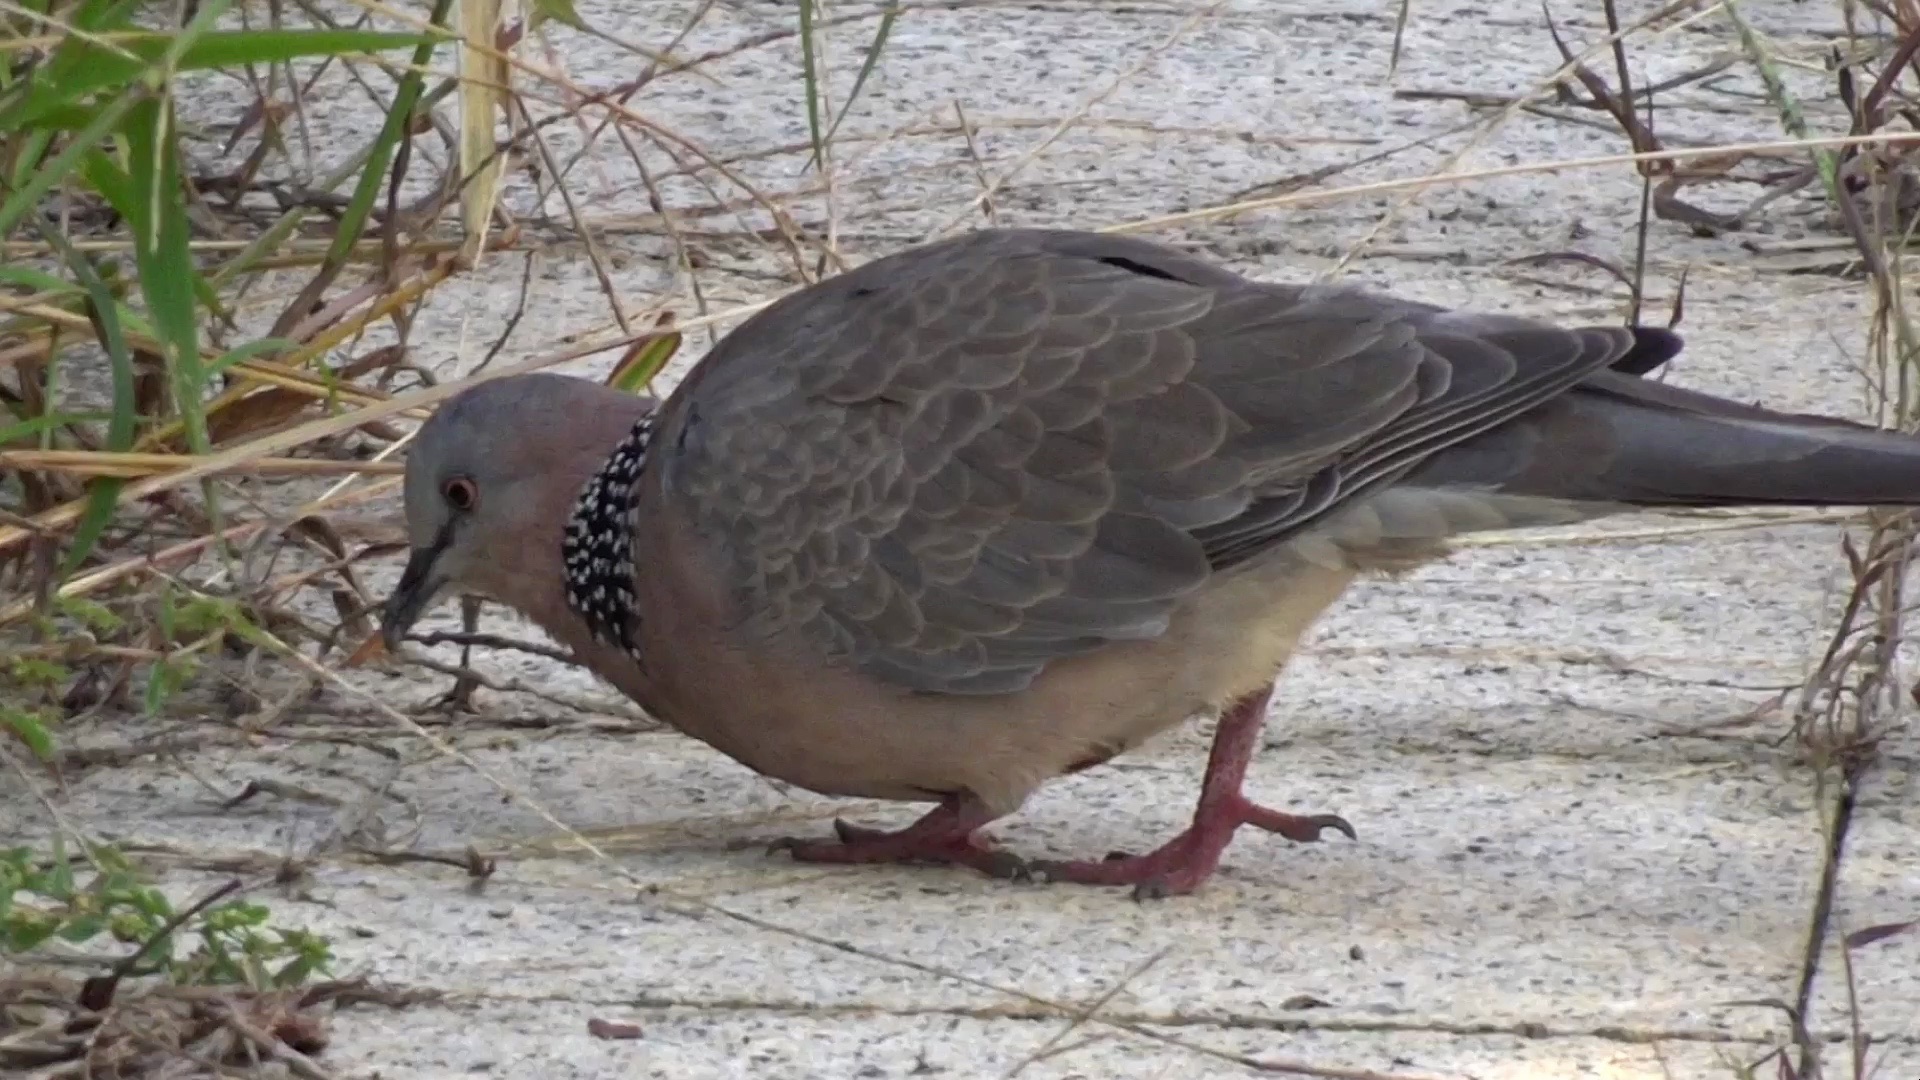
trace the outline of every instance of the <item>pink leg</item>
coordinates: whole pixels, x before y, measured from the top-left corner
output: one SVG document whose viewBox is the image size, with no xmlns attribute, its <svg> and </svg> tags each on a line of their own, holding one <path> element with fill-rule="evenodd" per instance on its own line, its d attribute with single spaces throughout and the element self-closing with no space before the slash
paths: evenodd
<svg viewBox="0 0 1920 1080">
<path fill-rule="evenodd" d="M 1047 879 L 1099 885 L 1134 885 L 1136 899 L 1190 894 L 1212 875 L 1238 827 L 1248 824 L 1298 842 L 1316 842 L 1324 830 L 1335 829 L 1355 839 L 1353 827 L 1336 815 L 1296 816 L 1256 805 L 1242 794 L 1243 780 L 1258 739 L 1272 691 L 1272 687 L 1239 700 L 1223 712 L 1218 724 L 1198 803 L 1189 828 L 1161 847 L 1145 855 L 1114 854 L 1101 861 L 1034 862 L 1031 870 Z"/>
<path fill-rule="evenodd" d="M 995 817 L 969 795 L 949 796 L 921 818 L 902 829 L 890 832 L 850 825 L 837 819 L 834 823 L 836 840 L 787 838 L 775 842 L 770 850 L 786 850 L 798 861 L 845 864 L 907 862 L 931 862 L 967 866 L 997 878 L 1024 880 L 1030 876 L 1022 859 L 994 848 L 978 831 Z"/>
</svg>

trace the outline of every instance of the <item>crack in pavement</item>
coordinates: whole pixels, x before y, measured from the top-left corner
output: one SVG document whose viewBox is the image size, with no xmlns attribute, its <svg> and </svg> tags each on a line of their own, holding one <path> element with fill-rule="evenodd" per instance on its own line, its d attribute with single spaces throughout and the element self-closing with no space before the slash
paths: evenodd
<svg viewBox="0 0 1920 1080">
<path fill-rule="evenodd" d="M 1147 1035 L 1146 1028 L 1211 1028 L 1226 1031 L 1318 1032 L 1352 1034 L 1430 1034 L 1474 1037 L 1503 1036 L 1533 1040 L 1588 1039 L 1638 1045 L 1666 1042 L 1763 1046 L 1775 1045 L 1776 1038 L 1707 1028 L 1661 1028 L 1608 1025 L 1573 1027 L 1528 1020 L 1511 1022 L 1461 1022 L 1349 1018 L 1273 1017 L 1231 1013 L 1146 1013 L 1104 1009 L 1087 1020 Z M 946 1017 L 988 1021 L 1053 1022 L 1085 1015 L 1070 1002 L 1051 1007 L 1019 1003 L 984 1005 L 893 1005 L 877 1002 L 828 1003 L 743 997 L 689 998 L 647 993 L 620 997 L 581 997 L 551 994 L 521 995 L 480 990 L 432 989 L 441 996 L 430 1005 L 487 1004 L 561 1004 L 581 1007 L 757 1013 L 794 1016 L 835 1016 Z M 1920 1033 L 1869 1034 L 1875 1045 L 1920 1045 Z M 1831 1045 L 1848 1041 L 1851 1031 L 1814 1031 L 1814 1039 Z"/>
</svg>

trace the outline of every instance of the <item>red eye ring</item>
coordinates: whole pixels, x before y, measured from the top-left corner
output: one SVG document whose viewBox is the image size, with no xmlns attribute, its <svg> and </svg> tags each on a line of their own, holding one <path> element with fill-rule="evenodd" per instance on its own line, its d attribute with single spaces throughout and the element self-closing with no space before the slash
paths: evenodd
<svg viewBox="0 0 1920 1080">
<path fill-rule="evenodd" d="M 442 486 L 443 496 L 451 507 L 458 511 L 470 511 L 478 501 L 477 489 L 471 480 L 464 476 L 455 476 L 445 481 Z"/>
</svg>

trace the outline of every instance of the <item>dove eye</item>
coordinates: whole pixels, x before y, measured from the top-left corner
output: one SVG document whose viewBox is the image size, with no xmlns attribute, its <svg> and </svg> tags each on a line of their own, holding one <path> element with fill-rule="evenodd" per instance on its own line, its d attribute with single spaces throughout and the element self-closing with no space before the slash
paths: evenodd
<svg viewBox="0 0 1920 1080">
<path fill-rule="evenodd" d="M 464 512 L 472 509 L 477 502 L 478 495 L 476 487 L 468 477 L 458 476 L 446 480 L 442 486 L 443 497 L 454 510 Z"/>
</svg>

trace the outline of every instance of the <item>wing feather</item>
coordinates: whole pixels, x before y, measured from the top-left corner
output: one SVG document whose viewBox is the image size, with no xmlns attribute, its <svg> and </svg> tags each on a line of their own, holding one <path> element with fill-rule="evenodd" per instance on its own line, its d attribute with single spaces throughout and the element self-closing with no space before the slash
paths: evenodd
<svg viewBox="0 0 1920 1080">
<path fill-rule="evenodd" d="M 1449 447 L 1521 415 L 1631 353 L 1631 330 L 1561 330 L 1507 317 L 1478 318 L 1343 288 L 1262 285 L 1144 240 L 1066 232 L 989 230 L 878 260 L 771 305 L 720 343 L 671 400 L 658 437 L 666 492 L 719 554 L 742 606 L 763 633 L 797 633 L 836 660 L 913 691 L 992 694 L 1023 688 L 1047 663 L 1106 643 L 1163 634 L 1175 604 L 1217 571 L 1285 541 Z M 1348 526 L 1361 531 L 1424 521 L 1432 507 L 1387 505 Z"/>
</svg>

